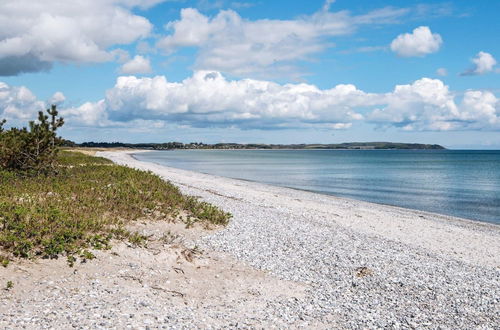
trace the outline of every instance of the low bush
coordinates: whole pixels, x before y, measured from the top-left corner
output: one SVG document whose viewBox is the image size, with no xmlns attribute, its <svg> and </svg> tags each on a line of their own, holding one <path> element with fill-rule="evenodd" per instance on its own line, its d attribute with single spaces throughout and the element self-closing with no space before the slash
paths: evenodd
<svg viewBox="0 0 500 330">
<path fill-rule="evenodd" d="M 53 258 L 63 254 L 68 256 L 81 255 L 87 248 L 102 249 L 109 248 L 110 240 L 114 238 L 129 239 L 136 243 L 140 241 L 140 237 L 125 230 L 127 224 L 141 218 L 170 221 L 176 219 L 190 225 L 197 221 L 205 224 L 226 225 L 231 215 L 209 204 L 184 195 L 173 185 L 150 173 L 112 164 L 109 160 L 66 151 L 61 151 L 54 164 L 58 169 L 57 174 L 51 175 L 25 176 L 11 170 L 0 170 L 0 248 L 3 252 L 3 260 L 14 256 L 26 258 L 41 257 Z"/>
</svg>

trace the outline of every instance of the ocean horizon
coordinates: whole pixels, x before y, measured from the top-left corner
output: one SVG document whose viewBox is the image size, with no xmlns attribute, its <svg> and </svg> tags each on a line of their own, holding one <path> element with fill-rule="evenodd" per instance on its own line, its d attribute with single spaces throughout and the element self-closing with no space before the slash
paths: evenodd
<svg viewBox="0 0 500 330">
<path fill-rule="evenodd" d="M 138 160 L 151 162 L 166 166 L 237 179 L 252 181 L 324 194 L 454 216 L 468 219 L 500 224 L 500 150 L 323 150 L 179 150 L 155 151 L 133 154 Z"/>
</svg>

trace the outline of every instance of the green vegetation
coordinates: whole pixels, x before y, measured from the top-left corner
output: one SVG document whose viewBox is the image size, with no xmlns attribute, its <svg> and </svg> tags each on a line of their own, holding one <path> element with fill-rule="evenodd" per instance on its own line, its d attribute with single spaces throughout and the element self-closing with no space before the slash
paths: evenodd
<svg viewBox="0 0 500 330">
<path fill-rule="evenodd" d="M 68 143 L 56 135 L 56 130 L 64 124 L 63 119 L 58 117 L 57 107 L 53 106 L 47 112 L 49 116 L 39 112 L 38 121 L 31 121 L 28 128 L 4 130 L 5 120 L 0 121 L 0 265 L 6 267 L 12 257 L 31 258 L 37 257 L 56 258 L 60 255 L 66 255 L 68 264 L 72 267 L 79 256 L 82 263 L 95 257 L 88 249 L 109 249 L 111 239 L 128 239 L 133 245 L 144 245 L 148 238 L 138 233 L 130 232 L 126 229 L 127 224 L 139 219 L 174 221 L 184 221 L 187 227 L 202 221 L 206 226 L 227 224 L 230 215 L 209 204 L 182 194 L 177 187 L 153 174 L 113 164 L 107 159 L 66 151 L 60 152 L 59 146 Z"/>
<path fill-rule="evenodd" d="M 0 263 L 3 267 L 7 267 L 9 263 L 9 259 L 1 255 L 0 256 Z"/>
<path fill-rule="evenodd" d="M 58 113 L 54 104 L 47 112 L 49 116 L 40 111 L 38 117 L 38 121 L 29 121 L 29 128 L 12 128 L 6 132 L 2 126 L 7 122 L 4 120 L 0 121 L 0 168 L 17 171 L 20 171 L 31 174 L 47 173 L 55 170 L 55 161 L 61 140 L 56 134 L 57 129 L 65 123 L 62 118 L 57 117 Z"/>
<path fill-rule="evenodd" d="M 41 257 L 55 258 L 60 255 L 67 255 L 69 265 L 74 264 L 77 255 L 82 261 L 92 259 L 93 255 L 87 249 L 109 249 L 111 239 L 126 239 L 137 245 L 143 245 L 147 238 L 136 233 L 132 233 L 126 230 L 126 225 L 138 219 L 147 219 L 169 221 L 184 221 L 187 227 L 198 221 L 208 226 L 227 224 L 230 215 L 209 204 L 181 194 L 177 187 L 150 173 L 112 164 L 109 160 L 73 152 L 61 151 L 57 159 L 58 174 L 48 175 L 27 176 L 22 173 L 6 169 L 0 170 L 0 254 L 0 263 L 5 266 L 12 257 L 30 258 Z"/>
</svg>

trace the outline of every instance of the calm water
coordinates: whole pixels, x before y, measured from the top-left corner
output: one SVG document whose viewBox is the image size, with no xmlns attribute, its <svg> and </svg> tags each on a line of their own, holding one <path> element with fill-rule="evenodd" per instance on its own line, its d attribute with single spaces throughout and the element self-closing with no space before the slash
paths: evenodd
<svg viewBox="0 0 500 330">
<path fill-rule="evenodd" d="M 378 203 L 386 204 L 496 223 L 500 223 L 500 151 L 439 150 L 267 150 L 174 150 L 135 154 L 137 159 L 200 172 L 306 190 Z"/>
</svg>

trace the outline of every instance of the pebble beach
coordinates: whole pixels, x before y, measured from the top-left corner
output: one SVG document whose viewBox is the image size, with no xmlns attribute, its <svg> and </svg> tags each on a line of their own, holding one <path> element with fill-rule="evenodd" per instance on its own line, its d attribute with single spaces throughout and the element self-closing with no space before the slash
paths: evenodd
<svg viewBox="0 0 500 330">
<path fill-rule="evenodd" d="M 186 193 L 198 196 L 232 213 L 234 217 L 227 229 L 206 237 L 202 241 L 205 247 L 228 253 L 256 268 L 268 271 L 279 278 L 309 284 L 307 299 L 300 302 L 284 303 L 275 307 L 282 310 L 281 316 L 292 324 L 302 319 L 310 320 L 326 318 L 346 328 L 372 327 L 493 328 L 500 326 L 500 230 L 498 226 L 422 212 L 332 197 L 301 191 L 236 180 L 137 162 L 124 153 L 109 157 L 116 162 L 152 171 L 177 184 Z"/>
<path fill-rule="evenodd" d="M 158 252 L 131 250 L 119 245 L 120 255 L 129 255 L 128 261 L 113 259 L 123 276 L 124 271 L 143 274 L 139 281 L 133 281 L 135 275 L 116 277 L 106 254 L 99 258 L 104 264 L 100 270 L 82 269 L 80 277 L 70 280 L 67 273 L 52 276 L 52 285 L 43 273 L 30 274 L 40 279 L 38 292 L 0 300 L 0 326 L 4 328 L 70 327 L 81 328 L 340 328 L 445 329 L 500 329 L 500 226 L 424 212 L 376 204 L 182 170 L 138 161 L 128 152 L 102 152 L 98 154 L 119 164 L 150 171 L 177 185 L 184 193 L 198 197 L 233 214 L 229 225 L 225 228 L 186 239 L 186 245 L 199 247 L 207 256 L 192 264 L 186 262 L 184 275 L 198 272 L 206 266 L 205 272 L 191 277 L 198 284 L 186 286 L 188 279 L 173 271 L 162 268 L 176 253 L 163 251 Z M 78 283 L 82 284 L 78 295 L 70 289 Z M 50 306 L 51 314 L 47 315 L 42 306 Z M 87 317 L 90 310 L 99 317 Z M 52 294 L 54 285 L 58 288 L 57 294 Z"/>
</svg>

